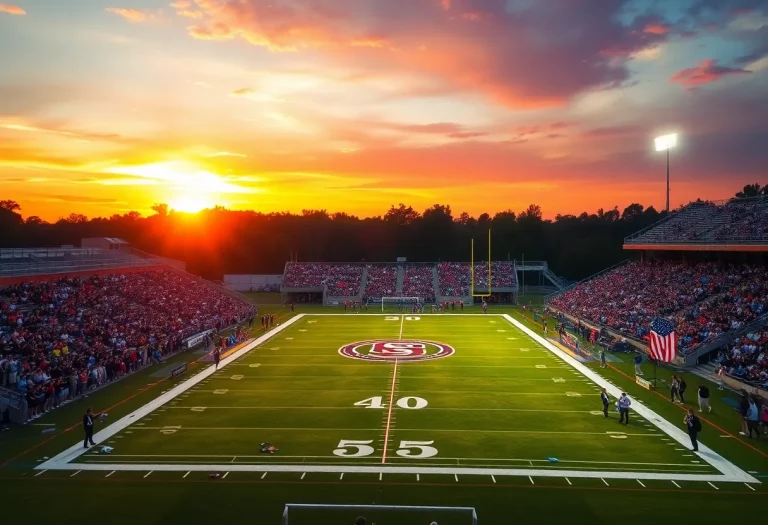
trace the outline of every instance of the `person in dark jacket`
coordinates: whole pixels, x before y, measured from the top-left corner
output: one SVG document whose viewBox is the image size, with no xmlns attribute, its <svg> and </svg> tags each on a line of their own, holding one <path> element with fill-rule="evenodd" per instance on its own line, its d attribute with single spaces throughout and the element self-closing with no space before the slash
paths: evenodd
<svg viewBox="0 0 768 525">
<path fill-rule="evenodd" d="M 609 417 L 608 412 L 609 407 L 610 403 L 610 400 L 605 388 L 603 388 L 601 394 L 601 399 L 603 406 L 603 412 L 605 417 L 607 418 Z"/>
<path fill-rule="evenodd" d="M 701 423 L 698 417 L 696 416 L 693 407 L 688 412 L 688 413 L 684 419 L 684 423 L 686 426 L 692 445 L 692 450 L 696 452 L 698 451 L 698 447 L 697 436 L 701 429 Z"/>
<path fill-rule="evenodd" d="M 682 404 L 685 404 L 685 392 L 687 388 L 687 385 L 683 377 L 678 377 L 679 383 L 679 387 L 678 394 L 680 398 Z"/>
<path fill-rule="evenodd" d="M 91 445 L 95 445 L 93 438 L 93 428 L 96 417 L 93 412 L 90 406 L 83 417 L 83 427 L 85 436 L 84 441 L 84 448 L 88 448 L 89 444 Z"/>
</svg>

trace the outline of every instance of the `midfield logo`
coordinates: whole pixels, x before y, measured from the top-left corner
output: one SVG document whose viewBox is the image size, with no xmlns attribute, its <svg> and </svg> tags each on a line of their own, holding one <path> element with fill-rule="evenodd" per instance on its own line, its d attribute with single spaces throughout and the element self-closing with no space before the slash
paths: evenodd
<svg viewBox="0 0 768 525">
<path fill-rule="evenodd" d="M 448 345 L 431 341 L 413 340 L 371 340 L 352 343 L 339 348 L 339 353 L 345 357 L 373 361 L 427 361 L 451 356 L 455 353 L 455 349 Z"/>
</svg>

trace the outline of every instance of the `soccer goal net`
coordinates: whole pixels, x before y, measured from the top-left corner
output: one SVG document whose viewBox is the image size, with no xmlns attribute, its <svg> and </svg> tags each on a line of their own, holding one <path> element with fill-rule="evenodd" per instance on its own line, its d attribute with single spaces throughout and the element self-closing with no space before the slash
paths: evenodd
<svg viewBox="0 0 768 525">
<path fill-rule="evenodd" d="M 381 307 L 382 313 L 387 305 L 399 307 L 410 306 L 414 304 L 420 305 L 423 303 L 423 299 L 419 297 L 382 297 L 381 302 Z"/>
<path fill-rule="evenodd" d="M 477 514 L 473 507 L 408 506 L 361 505 L 286 504 L 283 514 L 283 525 L 354 524 L 358 522 L 367 525 L 429 525 L 435 523 L 439 525 L 477 525 Z"/>
</svg>

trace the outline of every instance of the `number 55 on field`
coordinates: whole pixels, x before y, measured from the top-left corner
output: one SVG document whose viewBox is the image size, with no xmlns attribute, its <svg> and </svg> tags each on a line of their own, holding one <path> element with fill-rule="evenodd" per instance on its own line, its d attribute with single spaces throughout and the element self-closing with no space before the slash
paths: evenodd
<svg viewBox="0 0 768 525">
<path fill-rule="evenodd" d="M 398 456 L 415 459 L 435 457 L 439 451 L 431 446 L 435 441 L 412 441 L 402 440 L 396 452 Z M 333 451 L 334 455 L 344 457 L 366 457 L 371 455 L 376 451 L 371 445 L 374 440 L 346 440 L 342 439 L 338 444 L 338 448 Z"/>
</svg>

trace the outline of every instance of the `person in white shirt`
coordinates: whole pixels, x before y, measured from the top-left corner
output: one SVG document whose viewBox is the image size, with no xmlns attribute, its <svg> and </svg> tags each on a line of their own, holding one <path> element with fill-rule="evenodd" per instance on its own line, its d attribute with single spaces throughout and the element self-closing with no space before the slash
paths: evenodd
<svg viewBox="0 0 768 525">
<path fill-rule="evenodd" d="M 623 422 L 628 426 L 629 418 L 629 410 L 631 405 L 631 401 L 626 394 L 627 393 L 622 392 L 621 396 L 618 402 L 620 417 L 619 423 Z"/>
</svg>

